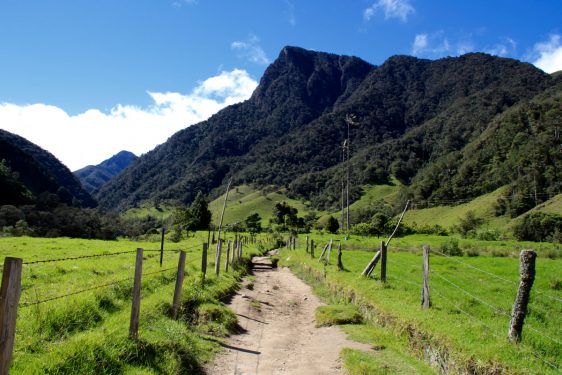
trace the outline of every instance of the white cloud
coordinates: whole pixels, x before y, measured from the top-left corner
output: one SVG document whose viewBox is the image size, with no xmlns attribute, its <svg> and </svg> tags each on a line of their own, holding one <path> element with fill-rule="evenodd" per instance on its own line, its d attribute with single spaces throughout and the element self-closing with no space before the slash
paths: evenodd
<svg viewBox="0 0 562 375">
<path fill-rule="evenodd" d="M 441 30 L 432 34 L 423 33 L 416 35 L 412 44 L 412 48 L 411 53 L 416 56 L 430 57 L 434 57 L 441 56 L 451 51 L 452 48 L 447 38 Z"/>
<path fill-rule="evenodd" d="M 406 22 L 409 15 L 415 13 L 415 8 L 411 5 L 409 0 L 379 0 L 371 6 L 364 10 L 363 14 L 364 20 L 369 21 L 380 9 L 384 13 L 385 19 L 395 18 L 399 18 L 401 21 Z"/>
<path fill-rule="evenodd" d="M 121 150 L 129 150 L 139 155 L 166 141 L 174 133 L 190 125 L 203 121 L 224 107 L 244 100 L 250 97 L 257 84 L 246 71 L 237 69 L 229 72 L 224 71 L 203 81 L 189 95 L 173 92 L 160 93 L 148 92 L 154 103 L 145 108 L 129 105 L 116 105 L 108 114 L 94 108 L 74 116 L 55 106 L 44 104 L 18 105 L 9 103 L 0 103 L 0 127 L 6 130 L 24 137 L 52 153 L 73 171 L 90 164 L 97 164 Z"/>
<path fill-rule="evenodd" d="M 247 40 L 243 41 L 235 41 L 231 43 L 231 49 L 239 51 L 239 57 L 244 58 L 253 63 L 262 65 L 266 65 L 270 63 L 270 60 L 262 48 L 259 44 L 259 40 L 256 35 L 251 34 Z"/>
<path fill-rule="evenodd" d="M 288 8 L 288 21 L 290 25 L 294 26 L 296 25 L 295 8 L 294 4 L 291 1 L 287 0 L 285 1 Z"/>
<path fill-rule="evenodd" d="M 507 37 L 509 38 L 504 38 L 498 43 L 491 47 L 484 48 L 484 52 L 488 53 L 492 55 L 501 56 L 514 55 L 517 45 L 514 39 Z"/>
<path fill-rule="evenodd" d="M 532 56 L 533 56 L 532 63 L 539 68 L 548 73 L 551 73 L 562 70 L 562 37 L 558 34 L 552 34 L 548 41 L 540 42 L 534 45 Z"/>
</svg>

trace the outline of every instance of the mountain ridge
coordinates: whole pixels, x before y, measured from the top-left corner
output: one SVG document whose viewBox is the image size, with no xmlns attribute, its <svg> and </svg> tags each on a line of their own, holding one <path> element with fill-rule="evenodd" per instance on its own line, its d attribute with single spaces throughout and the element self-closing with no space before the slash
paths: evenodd
<svg viewBox="0 0 562 375">
<path fill-rule="evenodd" d="M 123 150 L 97 165 L 90 165 L 73 172 L 78 178 L 84 187 L 90 194 L 94 194 L 102 186 L 122 171 L 138 158 L 136 155 L 131 152 Z"/>
<path fill-rule="evenodd" d="M 479 53 L 428 61 L 407 56 L 393 56 L 380 66 L 374 66 L 358 58 L 311 51 L 296 47 L 284 47 L 277 58 L 266 70 L 250 100 L 227 107 L 203 122 L 189 127 L 175 134 L 165 143 L 144 155 L 130 168 L 100 189 L 96 196 L 103 208 L 123 210 L 148 200 L 189 203 L 199 190 L 212 197 L 217 195 L 228 178 L 233 177 L 235 184 L 250 183 L 260 187 L 270 184 L 288 188 L 290 195 L 311 201 L 314 206 L 325 208 L 337 204 L 340 195 L 341 161 L 341 145 L 346 135 L 345 115 L 356 115 L 358 126 L 351 131 L 354 184 L 351 199 L 358 199 L 359 184 L 388 181 L 393 174 L 408 184 L 424 165 L 448 153 L 460 150 L 484 131 L 493 118 L 515 104 L 532 98 L 552 84 L 553 78 L 529 64 Z"/>
</svg>

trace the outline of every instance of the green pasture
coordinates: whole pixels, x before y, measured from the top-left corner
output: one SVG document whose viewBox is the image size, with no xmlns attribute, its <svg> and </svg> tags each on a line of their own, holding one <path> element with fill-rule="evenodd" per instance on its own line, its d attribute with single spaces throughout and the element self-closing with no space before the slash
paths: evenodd
<svg viewBox="0 0 562 375">
<path fill-rule="evenodd" d="M 268 192 L 267 189 L 261 190 L 257 190 L 247 185 L 242 185 L 231 189 L 228 196 L 227 207 L 224 218 L 224 224 L 232 224 L 238 222 L 242 222 L 250 215 L 254 213 L 258 213 L 262 219 L 262 226 L 269 226 L 269 220 L 272 216 L 272 211 L 275 204 L 285 201 L 291 206 L 297 209 L 299 217 L 305 216 L 311 210 L 302 202 L 287 197 L 282 190 L 277 190 Z M 213 223 L 218 225 L 224 202 L 224 194 L 213 201 L 209 203 L 209 209 L 213 215 Z"/>
<path fill-rule="evenodd" d="M 513 242 L 486 244 L 492 248 L 478 256 L 448 257 L 437 254 L 441 248 L 438 240 L 446 241 L 447 237 L 417 235 L 392 240 L 389 250 L 387 269 L 387 283 L 378 280 L 379 264 L 371 278 L 361 277 L 360 273 L 372 257 L 381 239 L 371 238 L 352 238 L 335 242 L 335 249 L 342 243 L 344 272 L 336 269 L 336 250 L 332 250 L 330 262 L 327 266 L 317 260 L 330 235 L 309 235 L 317 243 L 314 260 L 304 250 L 305 237 L 300 236 L 300 246 L 298 251 L 283 250 L 280 265 L 287 265 L 312 284 L 321 285 L 329 297 L 344 303 L 354 302 L 369 319 L 367 326 L 384 327 L 386 334 L 402 337 L 397 342 L 407 342 L 390 348 L 399 356 L 405 350 L 421 359 L 431 350 L 441 351 L 459 368 L 476 368 L 484 373 L 500 367 L 508 373 L 535 374 L 559 374 L 562 355 L 562 275 L 562 259 L 547 256 L 549 251 L 558 251 L 549 244 L 538 251 L 536 280 L 531 293 L 531 301 L 521 344 L 508 343 L 507 336 L 511 310 L 519 282 L 519 261 L 517 255 L 520 248 L 534 248 L 533 243 L 522 244 Z M 432 308 L 423 311 L 420 306 L 421 274 L 421 246 L 425 242 L 435 250 L 430 257 L 430 285 Z M 360 371 L 362 365 L 369 367 L 364 354 L 348 351 L 344 353 L 344 361 L 354 368 L 354 373 L 370 373 Z M 374 363 L 384 357 L 383 351 L 371 359 Z M 478 247 L 483 244 L 475 240 L 470 246 Z M 385 344 L 373 338 L 372 343 Z M 408 373 L 407 369 L 401 369 L 398 373 Z M 417 366 L 415 373 L 424 373 Z"/>
<path fill-rule="evenodd" d="M 160 242 L 104 241 L 61 238 L 0 238 L 0 256 L 21 257 L 25 263 L 53 259 L 62 259 L 54 262 L 24 264 L 22 274 L 22 291 L 18 313 L 14 353 L 11 374 L 165 374 L 198 373 L 203 363 L 211 358 L 220 348 L 221 339 L 235 328 L 237 318 L 220 301 L 233 292 L 246 271 L 241 265 L 225 273 L 223 264 L 219 278 L 214 276 L 214 248 L 208 252 L 207 277 L 203 285 L 201 274 L 201 248 L 208 235 L 202 232 L 176 244 L 166 243 L 162 267 L 160 267 Z M 135 267 L 135 252 L 138 247 L 144 249 L 139 340 L 128 339 L 131 302 L 132 279 Z M 170 315 L 179 253 L 179 248 L 187 252 L 186 277 L 184 281 L 179 320 L 173 320 Z M 108 256 L 76 259 L 63 259 L 104 254 L 116 254 Z M 255 252 L 255 248 L 247 245 L 244 253 Z"/>
</svg>

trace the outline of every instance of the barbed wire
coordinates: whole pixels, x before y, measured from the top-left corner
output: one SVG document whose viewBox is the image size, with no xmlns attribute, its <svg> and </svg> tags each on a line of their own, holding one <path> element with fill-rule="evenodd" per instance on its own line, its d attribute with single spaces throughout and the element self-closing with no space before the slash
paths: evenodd
<svg viewBox="0 0 562 375">
<path fill-rule="evenodd" d="M 40 304 L 72 296 L 94 290 L 108 287 L 119 284 L 124 282 L 133 280 L 133 277 L 123 279 L 119 280 L 83 289 L 73 292 L 65 294 L 31 302 L 23 302 L 19 304 L 23 308 Z M 173 270 L 177 268 L 168 268 L 166 269 L 147 273 L 143 273 L 142 276 L 148 276 Z"/>
<path fill-rule="evenodd" d="M 487 271 L 457 259 L 456 258 L 446 254 L 430 248 L 430 251 L 435 253 L 446 257 L 458 263 L 488 275 L 497 279 L 516 286 L 518 285 L 518 282 L 504 278 L 491 272 Z M 535 293 L 542 295 L 548 298 L 558 302 L 562 303 L 562 299 L 551 296 L 548 294 L 538 290 L 534 290 Z"/>
<path fill-rule="evenodd" d="M 498 313 L 511 319 L 511 315 L 503 311 L 503 309 L 496 306 L 488 302 L 483 300 L 459 286 L 452 282 L 446 278 L 434 272 L 431 273 L 441 279 L 453 286 L 465 294 L 473 298 L 473 299 L 490 308 L 496 313 Z M 539 334 L 544 338 L 546 338 L 558 344 L 562 344 L 562 342 L 559 341 L 530 326 L 527 323 L 527 327 L 532 331 Z"/>
<path fill-rule="evenodd" d="M 132 253 L 136 252 L 136 250 L 131 250 L 133 251 L 127 251 L 112 253 L 107 253 L 88 255 L 72 257 L 59 258 L 39 260 L 24 262 L 22 263 L 25 265 L 56 262 L 62 261 L 82 259 L 99 257 L 114 256 L 123 254 Z"/>
<path fill-rule="evenodd" d="M 493 328 L 484 322 L 480 319 L 462 309 L 461 307 L 450 299 L 446 297 L 441 293 L 433 289 L 433 292 L 448 302 L 458 310 L 487 328 L 493 336 L 499 340 L 504 341 L 505 339 L 504 337 L 500 337 L 497 333 L 495 333 Z M 559 369 L 558 365 L 547 360 L 535 352 L 530 348 L 530 353 L 538 359 L 549 366 L 557 370 Z M 507 345 L 507 341 L 501 344 L 502 347 Z"/>
</svg>

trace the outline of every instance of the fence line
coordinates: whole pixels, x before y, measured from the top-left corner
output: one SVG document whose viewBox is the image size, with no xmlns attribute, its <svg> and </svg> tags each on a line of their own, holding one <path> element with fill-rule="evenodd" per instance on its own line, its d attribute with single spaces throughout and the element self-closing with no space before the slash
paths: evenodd
<svg viewBox="0 0 562 375">
<path fill-rule="evenodd" d="M 511 315 L 505 312 L 500 308 L 485 301 L 479 298 L 457 285 L 446 278 L 434 272 L 432 272 L 433 275 L 445 281 L 482 304 L 494 310 L 495 313 L 499 313 L 511 319 Z M 530 329 L 543 337 L 548 339 L 558 344 L 562 344 L 562 342 L 559 341 L 528 325 L 528 323 L 525 325 Z"/>
<path fill-rule="evenodd" d="M 22 263 L 25 265 L 37 264 L 44 263 L 49 263 L 63 261 L 90 258 L 100 257 L 113 256 L 130 253 L 134 253 L 136 251 L 122 251 L 124 252 L 108 253 L 98 254 L 73 257 L 59 258 L 40 260 L 25 262 Z"/>
<path fill-rule="evenodd" d="M 491 272 L 487 271 L 457 259 L 454 257 L 443 253 L 433 249 L 429 250 L 435 253 L 446 257 L 458 263 L 488 275 L 497 279 L 513 285 L 518 286 L 518 282 L 504 278 Z M 557 298 L 549 295 L 541 291 L 535 290 L 535 293 L 540 294 L 555 301 L 562 303 L 562 299 Z"/>
</svg>

